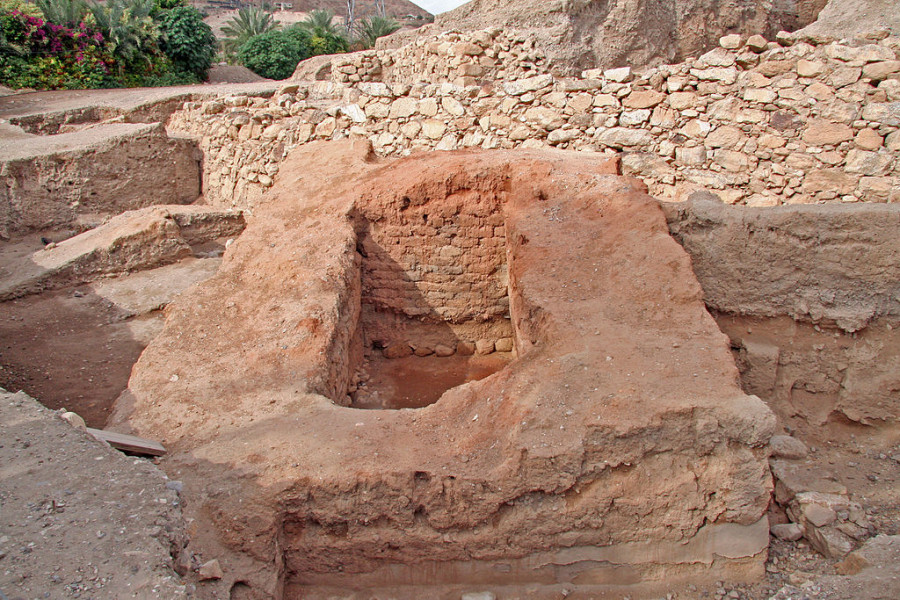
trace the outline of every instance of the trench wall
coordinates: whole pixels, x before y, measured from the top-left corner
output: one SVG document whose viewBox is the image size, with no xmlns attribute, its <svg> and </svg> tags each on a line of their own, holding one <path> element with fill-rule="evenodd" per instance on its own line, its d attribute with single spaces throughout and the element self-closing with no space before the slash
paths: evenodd
<svg viewBox="0 0 900 600">
<path fill-rule="evenodd" d="M 81 131 L 49 137 L 22 135 L 0 152 L 0 236 L 61 227 L 84 229 L 97 225 L 107 216 L 158 204 L 187 204 L 195 201 L 200 193 L 200 167 L 195 143 L 189 139 L 169 138 L 160 124 L 152 125 L 118 123 L 101 125 Z"/>
<path fill-rule="evenodd" d="M 726 35 L 720 47 L 696 58 L 635 73 L 630 69 L 588 70 L 574 78 L 556 77 L 537 48 L 512 34 L 489 31 L 466 33 L 452 32 L 420 39 L 396 50 L 375 50 L 335 58 L 327 80 L 286 83 L 272 98 L 236 96 L 186 103 L 169 121 L 170 129 L 196 136 L 204 153 L 204 190 L 210 202 L 244 207 L 261 202 L 290 149 L 311 141 L 350 138 L 369 139 L 379 154 L 395 156 L 430 150 L 558 147 L 593 152 L 622 152 L 622 172 L 641 177 L 655 197 L 681 201 L 698 189 L 713 191 L 727 203 L 754 206 L 832 202 L 888 202 L 900 200 L 900 38 L 893 36 L 837 42 L 780 34 L 777 41 Z"/>
<path fill-rule="evenodd" d="M 900 344 L 894 331 L 900 322 L 900 267 L 895 259 L 900 250 L 900 206 L 872 204 L 780 207 L 763 209 L 731 207 L 700 193 L 685 203 L 663 204 L 671 232 L 692 257 L 693 268 L 704 291 L 704 299 L 723 331 L 730 337 L 746 391 L 766 399 L 787 423 L 798 419 L 817 426 L 836 420 L 873 425 L 900 420 Z"/>
</svg>

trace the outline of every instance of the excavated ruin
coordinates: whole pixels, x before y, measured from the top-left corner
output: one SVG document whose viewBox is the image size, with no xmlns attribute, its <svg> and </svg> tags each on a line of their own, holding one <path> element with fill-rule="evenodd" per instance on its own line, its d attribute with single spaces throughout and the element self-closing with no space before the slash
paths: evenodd
<svg viewBox="0 0 900 600">
<path fill-rule="evenodd" d="M 218 556 L 226 573 L 209 592 L 312 598 L 383 591 L 395 597 L 442 597 L 485 584 L 494 589 L 528 589 L 545 598 L 575 584 L 582 593 L 656 593 L 690 581 L 751 580 L 762 575 L 768 542 L 766 513 L 772 486 L 766 458 L 775 416 L 759 399 L 742 393 L 728 341 L 707 312 L 687 254 L 669 235 L 664 214 L 639 181 L 617 176 L 615 159 L 564 151 L 431 153 L 397 161 L 374 158 L 367 143 L 309 144 L 287 158 L 268 202 L 256 210 L 241 237 L 230 247 L 217 274 L 170 305 L 165 329 L 144 351 L 112 419 L 113 427 L 163 441 L 171 451 L 163 467 L 183 482 L 193 517 L 191 547 Z M 510 350 L 491 376 L 443 390 L 436 402 L 422 408 L 372 411 L 348 407 L 391 361 L 411 360 L 423 379 L 444 360 L 469 360 Z"/>
</svg>

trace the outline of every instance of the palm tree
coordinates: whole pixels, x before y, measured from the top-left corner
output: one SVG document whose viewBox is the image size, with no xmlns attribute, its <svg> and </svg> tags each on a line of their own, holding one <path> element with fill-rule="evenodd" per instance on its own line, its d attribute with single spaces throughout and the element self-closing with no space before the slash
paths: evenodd
<svg viewBox="0 0 900 600">
<path fill-rule="evenodd" d="M 395 19 L 375 15 L 361 20 L 357 23 L 358 40 L 363 43 L 366 48 L 374 47 L 376 39 L 391 34 L 400 29 L 401 25 Z"/>
<path fill-rule="evenodd" d="M 109 45 L 112 52 L 120 61 L 120 70 L 131 70 L 130 66 L 136 66 L 143 62 L 149 66 L 155 56 L 160 54 L 158 44 L 159 32 L 151 16 L 155 6 L 153 0 L 110 0 L 105 4 L 98 3 L 88 5 L 98 28 Z"/>
<path fill-rule="evenodd" d="M 262 10 L 256 7 L 243 7 L 238 10 L 237 16 L 228 21 L 222 28 L 222 32 L 225 36 L 223 47 L 227 53 L 234 53 L 252 37 L 280 28 L 280 24 L 275 21 L 271 13 Z"/>
<path fill-rule="evenodd" d="M 45 20 L 56 25 L 76 25 L 82 21 L 87 14 L 89 9 L 86 2 L 82 0 L 37 0 L 36 4 L 43 14 Z"/>
<path fill-rule="evenodd" d="M 328 34 L 340 36 L 344 33 L 333 24 L 334 14 L 331 10 L 319 9 L 310 12 L 303 21 L 298 22 L 295 26 L 310 33 L 312 35 L 318 37 L 324 37 Z"/>
</svg>

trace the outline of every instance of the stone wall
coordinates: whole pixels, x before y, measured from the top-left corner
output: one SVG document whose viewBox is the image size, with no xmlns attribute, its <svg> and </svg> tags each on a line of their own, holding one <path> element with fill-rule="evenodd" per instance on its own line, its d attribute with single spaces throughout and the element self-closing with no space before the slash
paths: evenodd
<svg viewBox="0 0 900 600">
<path fill-rule="evenodd" d="M 700 188 L 713 191 L 727 203 L 760 206 L 838 201 L 890 202 L 900 200 L 900 37 L 825 43 L 780 34 L 777 43 L 754 37 L 725 36 L 717 49 L 697 58 L 636 73 L 629 68 L 584 71 L 579 78 L 558 78 L 551 74 L 540 54 L 525 42 L 495 31 L 464 33 L 451 32 L 418 40 L 400 49 L 371 51 L 336 59 L 331 81 L 287 83 L 273 98 L 233 97 L 186 105 L 168 122 L 171 129 L 197 136 L 206 155 L 204 183 L 208 201 L 244 207 L 260 201 L 289 149 L 316 139 L 369 138 L 380 155 L 402 155 L 429 150 L 557 147 L 594 152 L 623 152 L 623 172 L 643 178 L 654 197 L 679 201 Z"/>
</svg>

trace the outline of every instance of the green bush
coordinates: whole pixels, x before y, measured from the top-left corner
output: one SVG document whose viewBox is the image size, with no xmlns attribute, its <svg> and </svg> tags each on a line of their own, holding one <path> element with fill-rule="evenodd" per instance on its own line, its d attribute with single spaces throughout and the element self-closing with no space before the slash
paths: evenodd
<svg viewBox="0 0 900 600">
<path fill-rule="evenodd" d="M 238 59 L 245 66 L 262 77 L 273 79 L 284 79 L 290 76 L 296 67 L 297 63 L 311 56 L 310 37 L 308 33 L 295 28 L 282 31 L 272 31 L 255 36 L 246 42 L 238 51 Z"/>
<path fill-rule="evenodd" d="M 314 34 L 309 38 L 310 54 L 312 56 L 327 54 L 347 53 L 349 49 L 349 43 L 343 36 L 326 32 L 319 34 Z"/>
<path fill-rule="evenodd" d="M 177 72 L 186 72 L 191 73 L 201 80 L 205 80 L 216 53 L 216 39 L 210 27 L 202 21 L 202 16 L 196 8 L 181 6 L 163 11 L 159 17 L 159 23 L 161 34 L 160 48 L 171 60 Z"/>
</svg>

